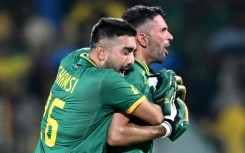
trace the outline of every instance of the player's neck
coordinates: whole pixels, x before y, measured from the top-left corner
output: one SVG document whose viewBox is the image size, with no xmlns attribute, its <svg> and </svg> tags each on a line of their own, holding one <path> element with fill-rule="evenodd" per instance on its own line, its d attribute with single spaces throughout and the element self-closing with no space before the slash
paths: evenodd
<svg viewBox="0 0 245 153">
<path fill-rule="evenodd" d="M 98 68 L 102 68 L 101 63 L 100 65 L 100 61 L 97 57 L 96 59 L 96 55 L 95 57 L 93 53 L 89 53 L 91 54 L 88 54 L 87 58 L 93 62 Z"/>
<path fill-rule="evenodd" d="M 149 67 L 150 63 L 151 62 L 146 61 L 148 60 L 142 55 L 144 54 L 136 54 L 136 58 L 140 60 L 142 62 Z"/>
</svg>

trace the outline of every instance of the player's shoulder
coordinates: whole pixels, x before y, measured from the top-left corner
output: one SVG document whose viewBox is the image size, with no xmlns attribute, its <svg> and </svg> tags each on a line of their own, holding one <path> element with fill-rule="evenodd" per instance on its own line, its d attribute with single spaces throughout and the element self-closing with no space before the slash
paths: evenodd
<svg viewBox="0 0 245 153">
<path fill-rule="evenodd" d="M 88 53 L 90 50 L 90 48 L 88 47 L 84 47 L 86 48 L 82 48 L 75 50 L 68 55 L 79 56 L 80 56 L 80 54 L 84 53 Z"/>
<path fill-rule="evenodd" d="M 143 77 L 141 76 L 145 76 L 147 74 L 139 65 L 135 63 L 135 64 L 132 65 L 130 69 L 126 71 L 125 75 L 125 79 L 127 80 L 130 79 L 128 80 L 135 78 L 136 80 L 136 78 L 138 79 Z"/>
<path fill-rule="evenodd" d="M 111 84 L 111 85 L 117 82 L 117 83 L 120 82 L 125 82 L 125 78 L 124 78 L 117 72 L 113 69 L 98 69 L 98 76 L 103 77 L 100 79 L 102 79 L 104 84 Z"/>
<path fill-rule="evenodd" d="M 125 80 L 120 74 L 113 69 L 101 69 L 97 67 L 91 66 L 82 66 L 81 68 L 83 69 L 81 73 L 85 74 L 87 76 L 91 76 L 89 77 L 94 79 L 97 78 L 97 80 L 101 80 L 102 82 L 107 83 L 113 82 L 121 80 Z"/>
<path fill-rule="evenodd" d="M 137 63 L 134 63 L 132 67 L 129 69 L 128 74 L 132 74 L 130 75 L 137 74 L 141 74 L 143 70 L 141 68 Z"/>
<path fill-rule="evenodd" d="M 86 48 L 81 48 L 74 51 L 76 55 L 77 54 L 79 55 L 83 53 L 88 53 L 90 50 L 90 48 L 88 47 L 84 47 Z"/>
<path fill-rule="evenodd" d="M 81 48 L 76 50 L 75 50 L 70 53 L 62 59 L 62 61 L 66 59 L 73 58 L 79 58 L 81 54 L 86 53 L 88 53 L 90 49 L 91 48 Z"/>
<path fill-rule="evenodd" d="M 106 78 L 109 79 L 114 79 L 112 78 L 117 79 L 123 79 L 124 81 L 124 79 L 118 72 L 113 69 L 101 69 L 102 73 L 104 73 Z"/>
<path fill-rule="evenodd" d="M 91 48 L 80 48 L 82 49 L 78 49 L 73 51 L 67 55 L 61 60 L 60 65 L 62 65 L 64 67 L 68 67 L 72 66 L 79 61 L 81 57 L 80 55 L 84 53 L 88 53 L 90 49 Z"/>
</svg>

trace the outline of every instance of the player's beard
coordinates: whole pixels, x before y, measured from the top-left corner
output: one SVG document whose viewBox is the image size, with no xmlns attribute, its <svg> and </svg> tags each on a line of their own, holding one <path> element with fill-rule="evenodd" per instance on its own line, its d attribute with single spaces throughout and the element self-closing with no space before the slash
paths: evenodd
<svg viewBox="0 0 245 153">
<path fill-rule="evenodd" d="M 151 38 L 150 40 L 149 38 L 149 42 L 150 46 L 149 46 L 151 50 L 152 54 L 151 53 L 151 57 L 153 61 L 153 63 L 163 63 L 165 58 L 165 57 L 162 52 L 163 51 L 163 47 L 158 42 Z"/>
<path fill-rule="evenodd" d="M 151 51 L 151 54 L 150 54 L 152 61 L 152 63 L 163 63 L 166 55 L 165 56 L 164 48 L 165 50 L 165 46 L 163 46 L 158 42 L 152 38 L 150 38 L 149 41 L 149 47 Z"/>
<path fill-rule="evenodd" d="M 119 72 L 120 68 L 117 68 L 113 63 L 111 59 L 112 58 L 108 58 L 105 62 L 102 68 L 107 69 L 113 69 L 118 72 Z"/>
<path fill-rule="evenodd" d="M 112 62 L 111 58 L 108 58 L 104 64 L 102 68 L 107 69 L 113 69 L 118 72 L 119 72 L 119 73 L 123 78 L 124 76 L 126 71 L 127 71 L 132 68 L 132 64 L 130 64 L 126 66 L 121 65 L 119 66 L 120 65 L 116 66 L 117 65 L 113 64 L 113 60 Z"/>
</svg>

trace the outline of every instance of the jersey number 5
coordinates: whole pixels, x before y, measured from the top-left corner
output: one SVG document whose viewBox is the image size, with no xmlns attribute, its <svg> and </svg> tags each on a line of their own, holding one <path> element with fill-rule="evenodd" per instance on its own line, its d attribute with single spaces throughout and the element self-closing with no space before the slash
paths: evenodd
<svg viewBox="0 0 245 153">
<path fill-rule="evenodd" d="M 50 107 L 49 106 L 49 110 L 48 107 L 49 105 L 51 100 L 52 94 L 50 94 L 46 105 L 45 108 L 45 110 L 43 115 L 44 117 L 48 110 L 48 115 L 47 122 L 45 130 L 45 144 L 50 147 L 53 147 L 55 144 L 57 135 L 58 127 L 58 123 L 55 119 L 51 117 L 52 112 L 55 107 L 58 107 L 59 109 L 63 109 L 65 104 L 65 102 L 57 98 L 55 98 Z M 48 132 L 51 127 L 51 134 L 49 138 L 48 133 Z"/>
</svg>

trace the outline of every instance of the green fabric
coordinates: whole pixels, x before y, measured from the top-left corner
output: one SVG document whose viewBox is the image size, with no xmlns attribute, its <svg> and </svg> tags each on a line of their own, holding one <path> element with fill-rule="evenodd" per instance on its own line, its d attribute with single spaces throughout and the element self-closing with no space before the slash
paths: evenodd
<svg viewBox="0 0 245 153">
<path fill-rule="evenodd" d="M 149 69 L 144 63 L 137 59 L 136 58 L 135 63 L 131 69 L 127 72 L 125 78 L 128 82 L 132 84 L 138 89 L 145 95 L 146 95 L 148 100 L 152 101 L 152 92 L 149 87 L 147 79 L 149 74 L 150 74 Z M 142 143 L 138 143 L 140 144 L 126 146 L 120 147 L 114 147 L 108 146 L 107 153 L 152 153 L 153 141 L 151 141 L 153 140 Z M 132 117 L 131 121 L 139 125 L 146 125 L 146 123 L 134 117 Z"/>
<path fill-rule="evenodd" d="M 171 70 L 161 69 L 158 74 L 158 80 L 159 80 L 158 84 L 156 88 L 156 90 L 153 95 L 153 97 L 154 103 L 158 104 L 162 106 L 162 110 L 164 115 L 170 115 L 171 111 L 171 101 L 175 99 L 173 99 L 174 97 L 176 92 L 174 84 L 175 82 L 175 80 L 173 76 L 176 74 Z"/>
<path fill-rule="evenodd" d="M 166 91 L 169 90 L 172 85 L 175 81 L 172 73 L 170 72 L 173 72 L 168 70 L 162 69 L 164 70 L 160 70 L 158 74 L 157 73 L 158 77 L 159 83 L 158 83 L 156 91 L 155 91 L 153 96 L 154 102 L 155 103 L 163 104 L 162 103 L 162 99 L 165 98 Z M 170 98 L 171 97 L 166 97 L 166 98 Z"/>
<path fill-rule="evenodd" d="M 183 105 L 185 105 L 184 102 L 181 102 L 181 99 L 177 98 L 176 100 L 177 112 L 177 117 L 179 120 L 175 125 L 174 131 L 172 131 L 171 135 L 169 137 L 171 141 L 175 141 L 177 139 L 186 131 L 189 124 L 188 117 L 188 111 L 186 106 Z"/>
<path fill-rule="evenodd" d="M 141 92 L 135 92 L 130 84 L 115 71 L 111 69 L 98 69 L 95 64 L 86 57 L 86 53 L 88 50 L 81 49 L 73 52 L 64 58 L 61 62 L 56 79 L 51 89 L 49 97 L 46 104 L 43 118 L 41 124 L 41 138 L 36 148 L 35 153 L 47 152 L 52 153 L 100 153 L 104 152 L 107 138 L 107 133 L 114 111 L 120 111 L 127 112 L 132 105 L 139 99 L 144 96 Z"/>
</svg>

